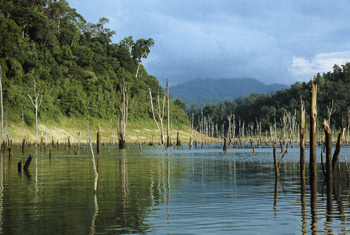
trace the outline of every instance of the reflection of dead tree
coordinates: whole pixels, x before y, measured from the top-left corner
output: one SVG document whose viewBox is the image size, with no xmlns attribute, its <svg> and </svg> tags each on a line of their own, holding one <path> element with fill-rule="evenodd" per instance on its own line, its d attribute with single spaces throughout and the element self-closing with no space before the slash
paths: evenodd
<svg viewBox="0 0 350 235">
<path fill-rule="evenodd" d="M 91 230 L 91 234 L 95 234 L 95 222 L 97 218 L 98 214 L 99 206 L 98 208 L 97 195 L 96 193 L 97 189 L 98 174 L 96 166 L 94 154 L 92 144 L 90 139 L 90 146 L 92 157 L 94 171 L 95 175 L 94 186 L 94 199 L 95 211 L 92 219 Z"/>
<path fill-rule="evenodd" d="M 151 90 L 149 87 L 149 92 L 150 98 L 151 108 L 154 120 L 156 124 L 160 134 L 161 139 L 161 143 L 164 144 L 164 136 L 163 125 L 163 121 L 165 106 L 165 104 L 166 94 L 163 98 L 163 102 L 162 109 L 161 109 L 159 93 L 157 96 L 158 106 L 158 110 L 155 110 L 153 106 L 153 103 Z M 155 111 L 157 112 L 159 120 L 160 120 L 160 128 L 157 121 L 156 119 L 155 112 Z"/>
<path fill-rule="evenodd" d="M 94 190 L 94 194 L 96 193 L 97 187 L 98 174 L 96 166 L 94 154 L 92 144 L 90 139 L 90 148 L 92 156 L 93 166 L 94 171 L 95 175 Z"/>
</svg>

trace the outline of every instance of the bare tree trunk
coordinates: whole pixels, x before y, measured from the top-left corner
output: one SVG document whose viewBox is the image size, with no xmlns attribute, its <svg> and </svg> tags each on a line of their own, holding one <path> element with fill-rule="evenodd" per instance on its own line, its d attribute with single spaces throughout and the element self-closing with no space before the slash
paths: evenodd
<svg viewBox="0 0 350 235">
<path fill-rule="evenodd" d="M 101 141 L 100 132 L 100 128 L 98 124 L 97 137 L 97 144 L 96 142 L 97 146 L 97 154 L 99 155 L 101 152 Z"/>
<path fill-rule="evenodd" d="M 22 139 L 24 139 L 24 113 L 22 110 Z M 0 136 L 0 140 L 1 142 L 1 138 Z"/>
<path fill-rule="evenodd" d="M 128 116 L 128 99 L 126 91 L 125 83 L 125 79 L 123 76 L 122 100 L 122 103 L 120 109 L 121 116 L 120 120 L 119 135 L 118 133 L 119 143 L 119 149 L 123 149 L 126 147 L 125 142 L 125 133 Z"/>
<path fill-rule="evenodd" d="M 2 69 L 0 64 L 0 97 L 1 113 L 1 122 L 0 141 L 0 143 L 3 137 L 3 125 L 4 119 L 3 104 L 3 97 L 2 82 L 1 77 L 2 79 Z"/>
<path fill-rule="evenodd" d="M 34 79 L 34 102 L 32 98 L 28 93 L 28 95 L 32 103 L 35 108 L 36 123 L 35 132 L 35 140 L 37 140 L 37 130 L 38 122 L 37 117 L 38 113 L 38 109 L 40 106 L 42 101 L 42 97 L 43 97 L 41 94 L 40 102 L 38 102 L 38 98 L 40 97 L 40 91 L 37 92 L 36 89 L 36 84 Z"/>
<path fill-rule="evenodd" d="M 88 115 L 87 122 L 87 143 L 89 143 L 90 139 L 89 125 L 89 117 Z"/>
<path fill-rule="evenodd" d="M 305 186 L 305 142 L 304 138 L 305 134 L 305 105 L 303 100 L 301 100 L 300 124 L 300 173 L 301 183 L 302 181 Z"/>
<path fill-rule="evenodd" d="M 166 94 L 163 99 L 163 105 L 161 110 L 160 103 L 159 95 L 157 96 L 158 106 L 158 115 L 160 122 L 160 127 L 157 122 L 153 105 L 153 102 L 151 90 L 149 87 L 149 92 L 150 98 L 151 108 L 154 120 L 157 126 L 161 139 L 161 143 L 164 144 L 164 136 L 163 125 L 163 121 L 165 105 L 165 102 Z"/>
<path fill-rule="evenodd" d="M 279 177 L 279 169 L 277 159 L 277 155 L 275 141 L 273 144 L 273 154 L 274 160 L 275 174 L 275 178 L 278 179 Z"/>
<path fill-rule="evenodd" d="M 331 115 L 333 115 L 336 111 L 337 110 L 333 107 L 334 105 L 334 100 L 332 100 L 331 105 L 329 105 L 327 106 L 328 122 L 329 126 L 331 126 Z"/>
<path fill-rule="evenodd" d="M 310 139 L 310 162 L 309 160 L 310 168 L 310 176 L 311 178 L 315 177 L 316 178 L 317 171 L 316 160 L 316 135 L 317 131 L 316 127 L 317 123 L 317 114 L 316 110 L 317 106 L 317 86 L 315 78 L 311 83 L 310 88 Z"/>
<path fill-rule="evenodd" d="M 112 123 L 112 119 L 110 119 L 110 123 L 111 135 L 112 144 L 114 144 L 114 139 L 113 130 Z"/>
<path fill-rule="evenodd" d="M 332 172 L 334 178 L 334 176 L 336 167 L 339 159 L 339 155 L 342 145 L 342 141 L 343 137 L 344 129 L 341 129 L 341 131 L 338 136 L 337 143 L 335 151 L 333 155 L 332 166 Z"/>
<path fill-rule="evenodd" d="M 323 121 L 323 126 L 325 130 L 326 159 L 326 178 L 327 198 L 327 210 L 331 209 L 332 207 L 332 203 L 333 197 L 332 199 L 333 182 L 332 163 L 332 136 L 331 131 L 326 120 Z"/>
<path fill-rule="evenodd" d="M 182 143 L 181 143 L 179 130 L 178 129 L 177 136 L 177 141 L 176 146 L 182 146 Z"/>
<path fill-rule="evenodd" d="M 224 142 L 223 151 L 227 151 L 227 140 L 224 136 Z"/>
<path fill-rule="evenodd" d="M 169 133 L 170 135 L 169 131 L 170 119 L 169 102 L 169 92 L 168 79 L 166 76 L 166 91 L 167 95 L 166 93 L 167 101 L 167 145 L 165 146 L 170 147 L 170 138 Z"/>
<path fill-rule="evenodd" d="M 140 64 L 142 61 L 143 56 L 145 55 L 146 51 L 141 55 L 140 59 L 140 63 L 139 61 L 138 65 L 135 77 L 137 78 L 140 66 Z"/>
</svg>

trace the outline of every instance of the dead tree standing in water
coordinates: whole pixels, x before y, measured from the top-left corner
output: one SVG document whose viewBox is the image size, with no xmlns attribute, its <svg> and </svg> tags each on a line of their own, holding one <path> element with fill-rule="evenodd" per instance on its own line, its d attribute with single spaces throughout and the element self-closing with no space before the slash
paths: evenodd
<svg viewBox="0 0 350 235">
<path fill-rule="evenodd" d="M 314 81 L 311 81 L 310 88 L 310 158 L 309 162 L 310 172 L 310 178 L 316 178 L 317 171 L 316 160 L 316 136 L 317 128 L 316 130 L 317 114 L 317 110 L 316 112 L 317 106 L 317 84 L 315 78 Z"/>
<path fill-rule="evenodd" d="M 119 149 L 123 149 L 126 147 L 125 142 L 125 135 L 127 122 L 128 116 L 128 100 L 125 83 L 125 79 L 123 76 L 122 98 L 122 102 L 120 106 L 120 121 L 118 131 Z"/>
<path fill-rule="evenodd" d="M 153 103 L 151 90 L 149 87 L 149 92 L 150 98 L 151 108 L 154 120 L 156 124 L 160 134 L 161 139 L 161 143 L 164 144 L 164 139 L 163 122 L 164 113 L 165 105 L 166 94 L 163 98 L 163 105 L 161 110 L 160 104 L 160 100 L 159 93 L 157 97 L 158 105 L 158 111 L 156 110 L 158 113 L 158 117 L 160 121 L 160 128 L 156 119 L 155 112 L 153 105 Z"/>
<path fill-rule="evenodd" d="M 0 138 L 0 142 L 2 142 L 3 134 L 3 121 L 4 117 L 3 108 L 3 98 L 2 83 L 2 79 L 1 81 L 2 76 L 2 72 L 1 65 L 0 66 L 0 97 L 1 113 L 1 127 Z"/>
<path fill-rule="evenodd" d="M 170 135 L 169 131 L 170 119 L 169 101 L 169 92 L 168 79 L 166 76 L 166 91 L 167 107 L 167 145 L 165 146 L 170 147 Z"/>
</svg>

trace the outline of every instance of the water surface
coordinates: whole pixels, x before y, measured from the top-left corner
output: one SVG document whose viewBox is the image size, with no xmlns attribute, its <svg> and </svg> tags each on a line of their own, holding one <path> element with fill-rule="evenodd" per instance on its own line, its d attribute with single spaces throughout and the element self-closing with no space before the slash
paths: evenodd
<svg viewBox="0 0 350 235">
<path fill-rule="evenodd" d="M 86 146 L 80 150 L 51 149 L 47 148 L 44 152 L 33 148 L 27 150 L 25 156 L 15 150 L 12 158 L 4 155 L 0 159 L 0 234 L 155 234 L 296 234 L 316 232 L 321 233 L 340 234 L 347 233 L 350 227 L 349 190 L 344 156 L 350 152 L 345 146 L 341 151 L 340 167 L 341 173 L 336 173 L 334 198 L 332 210 L 327 209 L 326 189 L 319 156 L 317 188 L 316 213 L 311 213 L 311 201 L 308 171 L 306 171 L 306 193 L 302 194 L 299 172 L 299 148 L 290 148 L 281 165 L 279 182 L 275 181 L 272 148 L 256 148 L 254 154 L 251 148 L 237 149 L 229 148 L 225 154 L 220 146 L 213 145 L 190 149 L 186 146 L 167 149 L 162 146 L 151 147 L 144 145 L 141 152 L 139 146 L 129 146 L 123 152 L 114 146 L 104 146 L 101 155 L 96 156 L 99 175 L 97 183 L 97 190 L 94 195 L 94 174 L 92 158 Z M 28 172 L 18 172 L 17 163 L 25 160 L 30 153 L 34 156 Z M 308 151 L 306 151 L 306 165 L 308 162 Z M 50 150 L 52 154 L 51 158 L 47 157 Z"/>
</svg>

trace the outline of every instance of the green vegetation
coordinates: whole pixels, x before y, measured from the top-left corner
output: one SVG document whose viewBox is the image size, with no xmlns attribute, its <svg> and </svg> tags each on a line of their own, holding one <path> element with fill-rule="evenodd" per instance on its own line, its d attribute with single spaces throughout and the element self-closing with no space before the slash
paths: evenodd
<svg viewBox="0 0 350 235">
<path fill-rule="evenodd" d="M 112 42 L 111 37 L 116 33 L 104 26 L 109 22 L 107 18 L 101 18 L 98 23 L 87 23 L 82 16 L 77 13 L 75 9 L 70 8 L 66 1 L 38 0 L 31 1 L 3 0 L 0 4 L 0 63 L 2 70 L 2 77 L 4 104 L 4 111 L 9 122 L 16 123 L 21 123 L 23 110 L 25 124 L 31 127 L 35 124 L 35 117 L 34 108 L 28 96 L 34 96 L 34 80 L 36 84 L 36 89 L 42 96 L 42 103 L 38 110 L 38 115 L 40 122 L 48 124 L 57 123 L 66 118 L 77 118 L 85 121 L 88 117 L 98 118 L 102 120 L 115 120 L 119 114 L 119 108 L 122 78 L 125 78 L 129 103 L 129 122 L 140 122 L 152 119 L 148 97 L 148 88 L 152 89 L 155 98 L 159 92 L 163 97 L 164 93 L 156 77 L 147 74 L 145 68 L 139 63 L 150 53 L 150 49 L 154 44 L 153 39 L 139 39 L 135 41 L 130 35 L 117 44 Z M 178 126 L 188 123 L 188 119 L 182 107 L 171 101 L 170 114 L 173 125 Z"/>
<path fill-rule="evenodd" d="M 281 84 L 272 84 L 268 85 L 261 82 L 255 79 L 250 78 L 234 79 L 211 79 L 208 78 L 204 79 L 194 79 L 178 85 L 170 87 L 170 92 L 172 97 L 181 99 L 188 107 L 195 105 L 196 109 L 210 104 L 214 105 L 227 100 L 233 100 L 241 96 L 246 97 L 253 93 L 261 93 L 265 94 L 271 91 L 277 91 L 283 89 L 287 89 L 288 86 Z"/>
<path fill-rule="evenodd" d="M 255 124 L 257 119 L 262 125 L 262 131 L 269 131 L 269 127 L 276 120 L 278 129 L 280 124 L 285 111 L 291 114 L 291 116 L 296 115 L 296 120 L 299 121 L 300 113 L 300 97 L 305 101 L 306 111 L 309 112 L 309 86 L 310 82 L 304 83 L 297 82 L 288 89 L 271 92 L 267 94 L 261 94 L 253 93 L 248 97 L 240 97 L 232 101 L 226 101 L 222 103 L 211 105 L 203 106 L 203 113 L 204 117 L 211 116 L 213 122 L 219 124 L 219 128 L 223 123 L 225 126 L 225 130 L 227 130 L 228 124 L 227 116 L 232 113 L 235 114 L 236 122 L 240 119 L 247 124 L 251 123 Z M 350 63 L 340 66 L 334 65 L 332 72 L 324 73 L 323 75 L 317 74 L 315 78 L 317 82 L 317 117 L 320 128 L 323 119 L 329 120 L 329 111 L 332 111 L 330 126 L 337 129 L 350 126 L 350 92 Z M 198 121 L 201 114 L 201 111 L 193 106 L 187 110 L 188 116 L 194 115 L 194 126 L 198 126 Z"/>
</svg>

